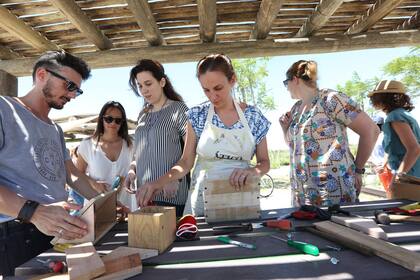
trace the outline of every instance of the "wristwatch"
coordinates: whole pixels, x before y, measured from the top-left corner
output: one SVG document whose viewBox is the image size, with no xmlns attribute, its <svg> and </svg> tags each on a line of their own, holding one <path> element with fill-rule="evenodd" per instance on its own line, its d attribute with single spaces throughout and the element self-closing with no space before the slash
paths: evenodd
<svg viewBox="0 0 420 280">
<path fill-rule="evenodd" d="M 35 211 L 39 205 L 39 203 L 35 201 L 29 200 L 27 200 L 23 205 L 18 214 L 17 219 L 18 220 L 23 223 L 29 223 Z"/>
<path fill-rule="evenodd" d="M 356 166 L 355 170 L 355 173 L 360 174 L 365 174 L 365 168 L 358 168 Z"/>
</svg>

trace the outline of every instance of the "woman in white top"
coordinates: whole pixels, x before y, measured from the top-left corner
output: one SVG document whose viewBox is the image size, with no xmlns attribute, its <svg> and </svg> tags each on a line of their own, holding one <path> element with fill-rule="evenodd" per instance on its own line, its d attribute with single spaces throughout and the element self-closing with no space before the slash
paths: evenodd
<svg viewBox="0 0 420 280">
<path fill-rule="evenodd" d="M 125 176 L 128 172 L 133 153 L 132 142 L 128 134 L 128 128 L 125 110 L 119 102 L 109 101 L 102 108 L 99 115 L 96 129 L 93 136 L 85 139 L 81 142 L 78 150 L 79 156 L 76 164 L 77 168 L 96 180 L 100 180 L 104 181 L 111 186 L 116 176 Z M 137 208 L 135 196 L 127 193 L 124 189 L 118 195 L 118 200 L 132 211 Z"/>
</svg>

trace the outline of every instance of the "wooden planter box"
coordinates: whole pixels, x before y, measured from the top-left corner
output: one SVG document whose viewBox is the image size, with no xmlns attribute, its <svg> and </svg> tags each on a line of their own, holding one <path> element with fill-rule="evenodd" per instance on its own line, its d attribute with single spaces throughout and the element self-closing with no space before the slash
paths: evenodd
<svg viewBox="0 0 420 280">
<path fill-rule="evenodd" d="M 88 234 L 83 237 L 83 238 L 71 240 L 68 240 L 61 238 L 56 237 L 50 242 L 54 245 L 58 243 L 73 243 L 71 244 L 80 243 L 91 242 L 94 244 L 102 237 L 115 225 L 116 221 L 116 209 L 117 193 L 116 189 L 111 191 L 97 196 L 91 199 L 80 211 L 79 217 L 83 220 L 88 224 Z"/>
<path fill-rule="evenodd" d="M 128 243 L 129 247 L 136 247 L 150 249 L 157 249 L 161 253 L 165 251 L 173 242 L 175 240 L 176 222 L 176 212 L 174 207 L 149 206 L 128 214 Z"/>
<path fill-rule="evenodd" d="M 260 184 L 259 186 L 260 179 L 258 176 L 253 178 L 249 178 L 241 191 L 236 191 L 234 187 L 229 184 L 229 179 L 223 180 L 209 180 L 205 182 L 204 193 L 204 211 L 206 222 L 213 222 L 232 221 L 256 219 L 260 218 Z"/>
<path fill-rule="evenodd" d="M 402 175 L 391 185 L 389 189 L 388 198 L 397 199 L 408 199 L 416 201 L 420 201 L 420 178 L 408 175 Z"/>
</svg>

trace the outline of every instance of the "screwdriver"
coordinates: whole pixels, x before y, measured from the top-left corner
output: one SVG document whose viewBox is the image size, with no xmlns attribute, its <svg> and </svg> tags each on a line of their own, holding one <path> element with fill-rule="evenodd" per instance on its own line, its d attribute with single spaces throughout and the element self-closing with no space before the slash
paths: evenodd
<svg viewBox="0 0 420 280">
<path fill-rule="evenodd" d="M 319 248 L 314 245 L 303 242 L 298 241 L 294 241 L 290 239 L 287 240 L 274 235 L 271 235 L 271 237 L 285 242 L 291 247 L 295 248 L 302 252 L 310 255 L 317 256 L 319 255 Z"/>
</svg>

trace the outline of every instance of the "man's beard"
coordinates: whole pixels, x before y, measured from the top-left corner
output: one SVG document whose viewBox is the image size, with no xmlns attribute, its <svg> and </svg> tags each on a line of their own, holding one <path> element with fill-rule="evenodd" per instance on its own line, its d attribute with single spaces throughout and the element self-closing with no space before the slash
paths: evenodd
<svg viewBox="0 0 420 280">
<path fill-rule="evenodd" d="M 59 109 L 57 110 L 63 109 L 64 105 L 62 104 L 56 103 L 53 99 L 54 96 L 53 95 L 51 92 L 51 85 L 49 79 L 46 84 L 43 88 L 42 91 L 45 97 L 45 99 L 47 103 L 50 108 Z"/>
</svg>

